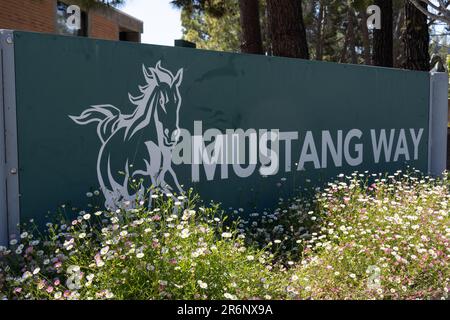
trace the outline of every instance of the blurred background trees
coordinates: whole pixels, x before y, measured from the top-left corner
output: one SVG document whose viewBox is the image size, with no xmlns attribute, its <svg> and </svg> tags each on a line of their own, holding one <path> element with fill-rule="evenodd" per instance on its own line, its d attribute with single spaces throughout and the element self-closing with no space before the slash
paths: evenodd
<svg viewBox="0 0 450 320">
<path fill-rule="evenodd" d="M 183 38 L 189 41 L 195 42 L 199 48 L 234 52 L 242 52 L 293 57 L 343 63 L 363 64 L 422 70 L 430 70 L 430 54 L 440 54 L 443 60 L 447 61 L 448 25 L 439 20 L 428 17 L 410 0 L 173 0 L 173 4 L 182 9 Z M 379 5 L 382 10 L 382 30 L 369 30 L 366 23 L 368 18 L 367 7 L 373 4 Z M 433 11 L 425 3 L 421 2 L 423 10 Z"/>
<path fill-rule="evenodd" d="M 223 6 L 220 12 L 213 10 L 211 11 L 210 7 L 184 5 L 176 4 L 182 7 L 181 17 L 183 29 L 183 39 L 196 43 L 197 48 L 221 51 L 240 52 L 241 36 L 239 4 L 236 0 L 222 0 Z"/>
</svg>

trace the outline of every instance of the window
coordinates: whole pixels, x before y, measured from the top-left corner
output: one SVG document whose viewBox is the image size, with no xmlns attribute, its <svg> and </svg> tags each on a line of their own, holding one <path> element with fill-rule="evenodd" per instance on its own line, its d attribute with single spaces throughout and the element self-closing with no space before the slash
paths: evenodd
<svg viewBox="0 0 450 320">
<path fill-rule="evenodd" d="M 83 36 L 87 36 L 87 15 L 83 10 L 81 13 L 80 29 L 78 30 L 67 25 L 67 21 L 71 14 L 67 13 L 67 8 L 70 6 L 65 3 L 58 1 L 57 4 L 57 16 L 56 20 L 57 29 L 57 33 L 65 35 Z"/>
<path fill-rule="evenodd" d="M 120 28 L 119 36 L 119 40 L 121 41 L 140 42 L 140 33 Z"/>
</svg>

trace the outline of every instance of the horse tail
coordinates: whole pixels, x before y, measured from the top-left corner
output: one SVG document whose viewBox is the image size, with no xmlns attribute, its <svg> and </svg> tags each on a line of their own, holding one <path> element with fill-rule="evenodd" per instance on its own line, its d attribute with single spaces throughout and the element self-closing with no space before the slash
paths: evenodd
<svg viewBox="0 0 450 320">
<path fill-rule="evenodd" d="M 116 130 L 119 124 L 119 121 L 121 117 L 121 113 L 119 109 L 111 105 L 97 105 L 87 109 L 82 112 L 80 116 L 69 116 L 74 122 L 80 125 L 85 125 L 94 122 L 98 122 L 97 129 L 97 133 L 102 143 L 104 143 Z"/>
</svg>

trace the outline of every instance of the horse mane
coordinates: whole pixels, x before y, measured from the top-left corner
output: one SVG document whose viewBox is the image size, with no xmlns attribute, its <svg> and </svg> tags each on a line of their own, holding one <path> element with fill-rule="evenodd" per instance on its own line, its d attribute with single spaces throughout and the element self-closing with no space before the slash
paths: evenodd
<svg viewBox="0 0 450 320">
<path fill-rule="evenodd" d="M 128 95 L 131 103 L 137 107 L 132 114 L 124 116 L 120 121 L 121 123 L 119 127 L 126 127 L 126 135 L 133 136 L 136 132 L 150 124 L 153 116 L 154 106 L 159 101 L 155 100 L 155 89 L 158 87 L 159 83 L 165 83 L 172 87 L 174 80 L 174 76 L 171 71 L 161 67 L 161 61 L 158 61 L 155 67 L 146 68 L 143 64 L 143 74 L 147 84 L 137 86 L 141 94 L 134 97 L 130 92 Z"/>
</svg>

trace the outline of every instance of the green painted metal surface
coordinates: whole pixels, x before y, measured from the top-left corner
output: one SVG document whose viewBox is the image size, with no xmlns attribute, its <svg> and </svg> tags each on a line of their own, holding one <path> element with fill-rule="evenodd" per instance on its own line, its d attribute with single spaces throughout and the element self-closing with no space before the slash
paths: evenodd
<svg viewBox="0 0 450 320">
<path fill-rule="evenodd" d="M 202 121 L 203 132 L 209 129 L 254 129 L 260 134 L 271 129 L 298 134 L 298 139 L 291 141 L 291 172 L 286 172 L 286 140 L 280 142 L 279 172 L 267 177 L 259 175 L 260 157 L 253 173 L 247 177 L 238 177 L 231 165 L 227 166 L 229 178 L 221 179 L 221 164 L 216 169 L 214 179 L 208 182 L 203 164 L 199 166 L 199 181 L 194 183 L 192 164 L 170 165 L 175 174 L 165 174 L 166 183 L 175 176 L 185 189 L 191 185 L 207 200 L 222 202 L 224 207 L 243 208 L 246 212 L 274 208 L 279 197 L 286 198 L 307 185 L 319 185 L 341 172 L 365 171 L 378 172 L 391 172 L 409 165 L 423 171 L 428 169 L 429 73 L 424 73 L 262 56 L 222 53 L 175 47 L 168 47 L 19 32 L 15 32 L 15 56 L 21 219 L 42 217 L 62 203 L 69 202 L 71 207 L 83 208 L 87 203 L 86 192 L 100 187 L 97 163 L 112 158 L 110 172 L 124 170 L 126 159 L 134 169 L 144 168 L 148 153 L 142 143 L 157 135 L 151 121 L 133 135 L 133 124 L 129 131 L 118 122 L 104 123 L 103 131 L 123 130 L 113 138 L 103 133 L 113 141 L 106 146 L 108 157 L 100 159 L 99 153 L 103 145 L 97 133 L 98 121 L 81 125 L 68 116 L 78 117 L 92 106 L 111 105 L 120 110 L 122 116 L 133 114 L 137 107 L 130 102 L 128 93 L 135 97 L 141 94 L 138 86 L 147 85 L 142 66 L 146 66 L 149 77 L 159 61 L 174 77 L 158 81 L 166 84 L 174 80 L 178 71 L 182 68 L 182 77 L 179 81 L 178 96 L 174 87 L 165 91 L 162 103 L 169 108 L 179 103 L 179 127 L 194 134 L 194 121 Z M 350 130 L 361 130 L 362 137 L 349 137 L 347 159 L 357 158 L 358 146 L 362 147 L 362 163 L 353 166 L 348 164 L 343 150 L 341 167 L 337 167 L 328 151 L 327 168 L 323 168 L 322 131 L 328 131 L 333 141 L 337 144 L 340 129 L 342 133 L 342 146 Z M 379 163 L 375 161 L 371 128 L 378 137 L 382 129 L 396 129 L 393 141 L 392 156 L 398 151 L 397 159 L 386 162 L 383 151 Z M 320 169 L 312 157 L 307 157 L 303 171 L 297 169 L 308 130 L 315 142 Z M 404 130 L 410 160 L 398 142 L 401 128 Z M 173 125 L 173 110 L 158 114 Z M 421 132 L 421 139 L 415 147 L 410 128 L 417 136 Z M 110 107 L 103 107 L 103 114 L 116 112 Z M 308 144 L 304 155 L 315 154 Z"/>
</svg>

